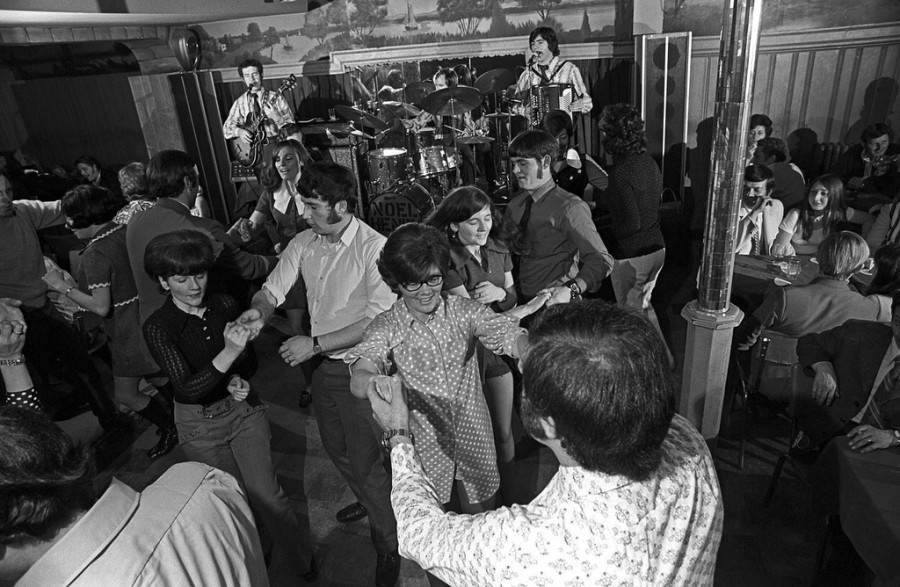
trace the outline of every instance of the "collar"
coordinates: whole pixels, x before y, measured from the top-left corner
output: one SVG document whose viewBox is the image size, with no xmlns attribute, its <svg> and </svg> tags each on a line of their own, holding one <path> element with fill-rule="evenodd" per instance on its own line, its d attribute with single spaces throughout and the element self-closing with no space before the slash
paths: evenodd
<svg viewBox="0 0 900 587">
<path fill-rule="evenodd" d="M 94 237 L 90 240 L 82 251 L 82 252 L 95 243 L 126 227 L 124 224 L 117 224 L 111 221 L 102 227 Z"/>
<path fill-rule="evenodd" d="M 359 220 L 354 216 L 352 216 L 350 221 L 341 234 L 339 240 L 333 243 L 329 241 L 325 235 L 316 234 L 316 238 L 322 243 L 329 245 L 340 243 L 346 247 L 350 247 L 359 230 Z"/>
<path fill-rule="evenodd" d="M 526 190 L 525 191 L 532 199 L 536 203 L 540 201 L 540 199 L 554 188 L 556 187 L 555 182 L 551 179 L 541 186 L 532 191 Z"/>
<path fill-rule="evenodd" d="M 190 209 L 188 206 L 174 198 L 164 198 L 166 197 L 156 199 L 156 205 L 179 213 L 185 215 L 190 215 Z"/>
<path fill-rule="evenodd" d="M 402 297 L 398 295 L 398 298 L 396 303 L 399 320 L 405 330 L 410 329 L 415 322 L 426 323 L 431 321 L 440 313 L 446 312 L 447 308 L 446 292 L 441 292 L 439 304 L 434 313 L 431 314 L 426 322 L 423 322 L 414 316 L 405 303 Z"/>
<path fill-rule="evenodd" d="M 553 56 L 546 66 L 542 66 L 536 63 L 534 65 L 538 72 L 540 68 L 544 67 L 548 73 L 553 71 L 559 62 L 560 60 L 559 56 Z"/>
<path fill-rule="evenodd" d="M 116 537 L 128 523 L 138 508 L 140 495 L 122 482 L 114 478 L 109 487 L 91 509 L 30 568 L 17 584 L 22 585 L 68 585 L 96 559 Z"/>
</svg>

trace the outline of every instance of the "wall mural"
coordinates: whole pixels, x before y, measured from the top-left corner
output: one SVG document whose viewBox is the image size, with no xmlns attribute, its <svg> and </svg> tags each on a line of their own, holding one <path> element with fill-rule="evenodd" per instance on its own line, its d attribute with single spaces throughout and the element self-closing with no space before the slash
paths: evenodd
<svg viewBox="0 0 900 587">
<path fill-rule="evenodd" d="M 201 68 L 231 68 L 244 59 L 253 56 L 265 63 L 289 64 L 326 58 L 333 51 L 398 46 L 449 41 L 526 35 L 540 23 L 554 27 L 563 43 L 577 43 L 613 39 L 616 6 L 620 0 L 478 0 L 333 0 L 333 2 L 304 14 L 286 15 L 209 23 L 195 28 L 204 40 Z"/>
<path fill-rule="evenodd" d="M 796 31 L 900 21 L 900 2 L 896 0 L 782 0 L 763 3 L 762 32 Z M 664 10 L 664 32 L 692 31 L 694 36 L 717 35 L 721 32 L 723 0 L 660 0 Z"/>
</svg>

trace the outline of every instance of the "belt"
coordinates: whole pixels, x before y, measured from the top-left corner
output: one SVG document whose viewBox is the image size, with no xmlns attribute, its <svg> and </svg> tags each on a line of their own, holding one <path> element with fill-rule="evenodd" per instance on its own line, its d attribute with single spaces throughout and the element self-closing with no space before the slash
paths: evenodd
<svg viewBox="0 0 900 587">
<path fill-rule="evenodd" d="M 181 404 L 193 410 L 198 415 L 208 419 L 219 417 L 229 413 L 235 408 L 236 402 L 231 396 L 229 396 L 208 404 Z"/>
</svg>

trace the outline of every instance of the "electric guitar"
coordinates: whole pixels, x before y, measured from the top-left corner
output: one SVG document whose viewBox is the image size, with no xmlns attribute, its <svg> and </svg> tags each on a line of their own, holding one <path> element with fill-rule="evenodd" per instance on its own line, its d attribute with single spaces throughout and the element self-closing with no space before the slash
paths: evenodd
<svg viewBox="0 0 900 587">
<path fill-rule="evenodd" d="M 246 141 L 237 136 L 229 140 L 234 160 L 246 167 L 255 167 L 259 162 L 262 155 L 263 147 L 269 142 L 266 134 L 265 125 L 267 118 L 264 113 L 262 103 L 258 114 L 251 113 L 248 117 L 247 123 L 239 127 L 251 132 L 251 139 Z M 278 94 L 283 94 L 297 85 L 296 75 L 292 74 L 283 81 L 277 90 Z"/>
</svg>

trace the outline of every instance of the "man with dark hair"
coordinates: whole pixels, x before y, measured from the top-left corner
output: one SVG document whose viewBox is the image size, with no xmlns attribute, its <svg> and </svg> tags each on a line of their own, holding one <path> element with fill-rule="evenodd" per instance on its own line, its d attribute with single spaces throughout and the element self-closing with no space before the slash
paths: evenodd
<svg viewBox="0 0 900 587">
<path fill-rule="evenodd" d="M 848 190 L 881 195 L 887 203 L 895 197 L 900 189 L 900 171 L 898 171 L 898 159 L 900 159 L 900 145 L 893 143 L 894 133 L 890 126 L 884 123 L 873 123 L 863 129 L 860 144 L 850 147 L 839 159 L 830 172 L 839 175 Z"/>
<path fill-rule="evenodd" d="M 544 288 L 554 288 L 554 297 L 551 303 L 565 302 L 586 292 L 597 290 L 613 266 L 613 261 L 595 227 L 588 205 L 578 197 L 555 185 L 550 166 L 557 159 L 558 144 L 556 138 L 542 130 L 530 130 L 520 134 L 510 143 L 510 163 L 520 189 L 506 208 L 504 220 L 511 232 L 518 232 L 514 249 L 518 257 L 518 274 L 515 281 L 520 290 L 520 299 L 527 301 Z"/>
<path fill-rule="evenodd" d="M 714 465 L 702 436 L 682 417 L 674 413 L 675 391 L 660 338 L 651 325 L 635 311 L 596 301 L 557 305 L 547 310 L 532 330 L 523 365 L 522 419 L 525 430 L 553 452 L 561 466 L 546 488 L 529 504 L 471 516 L 445 514 L 421 465 L 409 427 L 409 415 L 399 377 L 368 386 L 368 396 L 391 451 L 392 502 L 398 521 L 401 551 L 429 572 L 452 585 L 589 585 L 614 584 L 671 585 L 711 585 L 722 531 L 723 507 Z"/>
<path fill-rule="evenodd" d="M 312 358 L 317 365 L 312 376 L 312 402 L 324 448 L 359 501 L 339 511 L 336 516 L 340 522 L 355 521 L 368 515 L 373 542 L 377 553 L 375 583 L 378 587 L 393 586 L 398 578 L 401 560 L 397 550 L 396 523 L 390 505 L 390 479 L 383 467 L 383 457 L 368 401 L 352 396 L 350 389 L 350 372 L 343 360 L 348 350 L 361 340 L 364 330 L 375 317 L 391 307 L 396 297 L 381 278 L 376 264 L 386 238 L 353 215 L 356 201 L 356 180 L 350 170 L 335 163 L 322 161 L 304 167 L 298 186 L 305 208 L 303 216 L 310 228 L 296 235 L 282 253 L 276 266 L 239 321 L 258 333 L 278 305 L 282 305 L 299 275 L 305 280 L 311 323 L 311 334 L 290 337 L 279 349 L 283 359 L 293 367 Z"/>
<path fill-rule="evenodd" d="M 219 275 L 211 276 L 227 283 L 232 291 L 246 288 L 245 281 L 265 278 L 275 263 L 275 258 L 246 252 L 227 235 L 225 227 L 217 220 L 193 216 L 190 211 L 202 190 L 199 181 L 199 174 L 194 159 L 185 152 L 176 150 L 165 150 L 154 155 L 148 164 L 147 171 L 150 196 L 158 201 L 156 205 L 133 216 L 126 233 L 126 241 L 129 259 L 138 291 L 142 324 L 166 300 L 157 282 L 144 271 L 144 253 L 147 245 L 155 236 L 184 229 L 192 229 L 206 233 L 213 241 Z"/>
<path fill-rule="evenodd" d="M 5 503 L 0 511 L 0 583 L 28 587 L 43 587 L 48 585 L 93 586 L 205 585 L 214 577 L 216 585 L 229 586 L 266 585 L 268 581 L 265 563 L 251 511 L 234 477 L 201 463 L 176 464 L 140 494 L 115 478 L 99 498 L 93 488 L 93 471 L 85 451 L 77 447 L 53 422 L 34 410 L 8 406 L 0 408 L 0 466 Z"/>
<path fill-rule="evenodd" d="M 573 63 L 559 58 L 560 54 L 556 32 L 551 27 L 540 26 L 533 30 L 529 36 L 529 48 L 531 52 L 527 67 L 519 78 L 515 87 L 516 94 L 527 99 L 525 115 L 531 119 L 534 126 L 539 127 L 543 113 L 534 117 L 533 88 L 555 84 L 560 84 L 564 86 L 560 101 L 559 107 L 570 113 L 589 113 L 593 106 L 593 102 L 579 70 Z"/>
<path fill-rule="evenodd" d="M 277 91 L 263 89 L 263 65 L 256 59 L 247 59 L 238 65 L 238 74 L 248 89 L 235 100 L 223 125 L 225 139 L 238 138 L 247 143 L 251 141 L 254 132 L 253 121 L 263 117 L 263 128 L 268 138 L 275 138 L 282 127 L 286 124 L 295 122 L 293 112 L 284 96 Z"/>
<path fill-rule="evenodd" d="M 767 166 L 754 164 L 746 167 L 744 175 L 744 190 L 738 215 L 739 219 L 735 249 L 735 254 L 748 255 L 768 255 L 777 235 L 784 213 L 784 206 L 781 201 L 772 198 L 774 187 L 774 177 L 772 172 Z"/>
<path fill-rule="evenodd" d="M 92 156 L 82 155 L 75 162 L 75 167 L 85 183 L 100 187 L 104 187 L 116 194 L 121 196 L 121 188 L 115 173 L 103 170 L 99 161 Z"/>
<path fill-rule="evenodd" d="M 774 188 L 772 197 L 782 202 L 785 210 L 789 210 L 803 202 L 807 191 L 804 177 L 802 171 L 795 165 L 787 161 L 788 153 L 784 142 L 781 138 L 767 137 L 757 141 L 751 163 L 768 167 L 773 172 Z"/>
<path fill-rule="evenodd" d="M 597 196 L 608 187 L 608 174 L 592 157 L 575 144 L 574 130 L 571 117 L 563 110 L 551 110 L 544 115 L 543 128 L 557 139 L 558 145 L 557 157 L 552 166 L 552 172 L 559 187 L 584 199 L 593 210 L 596 206 Z"/>
</svg>

